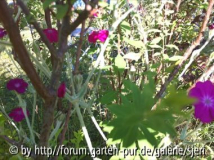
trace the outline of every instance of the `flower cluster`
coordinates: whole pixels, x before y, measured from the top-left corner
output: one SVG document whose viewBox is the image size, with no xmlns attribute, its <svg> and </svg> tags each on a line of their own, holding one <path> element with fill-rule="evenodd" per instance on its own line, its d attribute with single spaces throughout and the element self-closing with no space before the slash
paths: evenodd
<svg viewBox="0 0 214 160">
<path fill-rule="evenodd" d="M 96 43 L 97 40 L 100 40 L 102 43 L 105 42 L 109 34 L 109 31 L 107 30 L 101 30 L 99 31 L 93 31 L 88 37 L 88 41 L 92 43 Z"/>
<path fill-rule="evenodd" d="M 7 34 L 5 29 L 4 28 L 0 28 L 0 38 L 2 38 Z"/>
<path fill-rule="evenodd" d="M 214 119 L 214 86 L 211 81 L 206 81 L 204 82 L 197 82 L 194 88 L 191 89 L 189 93 L 189 96 L 194 98 L 197 100 L 194 105 L 195 109 L 194 116 L 204 123 L 209 123 L 213 121 Z"/>
<path fill-rule="evenodd" d="M 46 36 L 50 42 L 51 43 L 57 43 L 58 41 L 58 31 L 57 30 L 52 28 L 47 28 L 49 29 L 43 29 L 43 31 Z"/>
<path fill-rule="evenodd" d="M 26 83 L 23 79 L 15 78 L 16 79 L 11 79 L 7 84 L 7 89 L 10 90 L 15 90 L 16 92 L 21 94 L 25 92 L 27 87 L 28 87 L 28 83 Z"/>
<path fill-rule="evenodd" d="M 18 107 L 16 108 L 15 108 L 10 112 L 9 117 L 15 121 L 15 122 L 19 122 L 23 120 L 25 117 L 23 109 L 24 108 Z M 29 112 L 27 109 L 27 116 L 29 116 Z"/>
<path fill-rule="evenodd" d="M 17 78 L 13 79 L 12 79 L 8 81 L 7 85 L 7 89 L 10 90 L 15 90 L 17 93 L 22 94 L 25 92 L 28 86 L 28 82 L 27 84 L 23 79 Z M 9 115 L 9 117 L 13 119 L 14 121 L 18 122 L 22 121 L 25 117 L 23 110 L 21 107 L 16 107 L 18 108 L 14 108 Z M 27 116 L 29 115 L 29 111 L 27 111 Z"/>
</svg>

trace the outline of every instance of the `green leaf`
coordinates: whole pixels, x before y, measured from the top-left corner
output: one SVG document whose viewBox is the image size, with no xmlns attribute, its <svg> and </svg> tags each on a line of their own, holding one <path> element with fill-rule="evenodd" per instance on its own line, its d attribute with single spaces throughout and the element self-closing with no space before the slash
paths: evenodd
<svg viewBox="0 0 214 160">
<path fill-rule="evenodd" d="M 168 61 L 169 60 L 169 56 L 166 54 L 162 54 L 164 60 Z"/>
<path fill-rule="evenodd" d="M 51 3 L 57 1 L 55 0 L 45 0 L 43 3 L 43 7 L 44 9 L 48 8 Z"/>
<path fill-rule="evenodd" d="M 151 42 L 151 44 L 155 44 L 159 43 L 162 39 L 161 37 L 158 37 L 154 38 Z"/>
<path fill-rule="evenodd" d="M 145 47 L 144 43 L 142 41 L 130 40 L 126 38 L 124 38 L 124 41 L 133 46 L 137 48 L 140 48 Z"/>
<path fill-rule="evenodd" d="M 129 23 L 127 21 L 123 21 L 120 26 L 122 26 L 120 27 L 126 31 L 130 32 L 131 31 L 131 27 Z"/>
<path fill-rule="evenodd" d="M 157 57 L 155 56 L 160 56 L 162 54 L 160 52 L 157 52 L 152 56 Z"/>
<path fill-rule="evenodd" d="M 37 54 L 40 53 L 40 49 L 38 44 L 35 42 L 33 42 L 33 49 L 32 47 L 33 51 Z"/>
<path fill-rule="evenodd" d="M 140 127 L 143 132 L 145 137 L 148 141 L 148 142 L 154 146 L 157 146 L 157 141 L 154 135 L 152 135 L 154 134 L 150 132 L 145 126 L 141 125 L 141 127 Z"/>
<path fill-rule="evenodd" d="M 140 88 L 139 90 L 138 86 L 135 86 L 137 85 L 128 80 L 124 80 L 124 85 L 131 90 L 132 94 L 132 98 L 133 100 L 134 106 L 137 112 L 140 108 L 144 107 L 142 105 L 142 98 Z"/>
<path fill-rule="evenodd" d="M 113 129 L 115 127 L 109 126 L 108 126 L 107 122 L 102 122 L 101 120 L 100 125 L 102 128 L 103 126 L 103 130 L 108 133 L 110 133 Z"/>
<path fill-rule="evenodd" d="M 92 55 L 92 54 L 96 53 L 97 49 L 98 48 L 90 48 L 87 53 L 88 55 Z"/>
<path fill-rule="evenodd" d="M 163 48 L 159 45 L 153 44 L 155 45 L 149 45 L 150 48 Z"/>
<path fill-rule="evenodd" d="M 145 116 L 146 118 L 144 122 L 142 123 L 146 126 L 153 129 L 154 130 L 165 134 L 167 133 L 173 136 L 177 135 L 173 125 L 174 121 L 174 118 L 171 112 L 164 110 L 159 110 L 155 109 L 157 110 L 151 112 L 147 112 Z"/>
<path fill-rule="evenodd" d="M 119 53 L 115 59 L 115 66 L 116 66 L 120 69 L 125 69 L 126 65 L 126 63 L 123 57 L 122 57 Z"/>
<path fill-rule="evenodd" d="M 137 125 L 135 125 L 129 128 L 123 141 L 123 145 L 124 147 L 128 147 L 132 145 L 137 140 L 138 134 L 139 133 Z"/>
<path fill-rule="evenodd" d="M 141 107 L 139 111 L 146 112 L 146 111 L 150 111 L 153 106 L 155 102 L 154 98 L 153 100 L 153 95 L 155 92 L 155 84 L 153 79 L 149 80 L 149 83 L 144 85 L 143 90 L 143 92 L 141 96 L 142 97 L 141 100 L 142 98 L 141 103 L 140 101 L 142 107 Z"/>
<path fill-rule="evenodd" d="M 173 56 L 168 59 L 170 61 L 177 61 L 182 59 L 184 57 L 182 56 Z"/>
<path fill-rule="evenodd" d="M 102 104 L 108 104 L 112 102 L 113 100 L 117 98 L 117 92 L 115 91 L 109 91 L 104 95 L 103 95 L 100 101 Z"/>
<path fill-rule="evenodd" d="M 33 15 L 31 14 L 30 14 L 26 16 L 27 22 L 29 23 L 33 23 L 35 20 Z"/>
<path fill-rule="evenodd" d="M 125 59 L 133 60 L 138 61 L 140 59 L 141 55 L 142 54 L 134 53 L 135 52 L 131 52 L 126 54 L 122 57 Z"/>
<path fill-rule="evenodd" d="M 183 140 L 185 140 L 188 127 L 189 126 L 185 126 L 182 130 L 180 135 L 180 139 Z"/>
<path fill-rule="evenodd" d="M 113 138 L 113 140 L 117 140 L 119 139 L 124 140 L 124 136 L 125 137 L 127 132 L 129 128 L 129 126 L 128 128 L 125 124 L 124 126 L 123 119 L 121 118 L 117 118 L 115 119 L 114 119 L 110 122 L 109 122 L 108 126 L 114 126 L 113 130 L 110 132 L 109 137 L 109 138 Z"/>
<path fill-rule="evenodd" d="M 163 100 L 163 105 L 169 106 L 173 106 L 174 107 L 169 107 L 171 111 L 176 114 L 176 113 L 182 109 L 182 107 L 192 104 L 195 102 L 195 99 L 191 98 L 187 96 L 186 91 L 182 91 L 176 92 L 176 90 L 171 90 L 169 95 L 168 95 L 166 99 Z"/>
<path fill-rule="evenodd" d="M 173 12 L 174 14 L 174 10 L 165 10 L 165 14 L 168 15 L 172 14 Z"/>
<path fill-rule="evenodd" d="M 147 83 L 143 84 L 142 92 L 137 85 L 129 80 L 124 80 L 123 82 L 124 84 L 123 95 L 121 95 L 122 101 L 121 105 L 115 104 L 108 107 L 110 112 L 115 115 L 113 119 L 103 127 L 111 128 L 109 136 L 112 140 L 112 144 L 116 140 L 121 140 L 124 146 L 128 147 L 137 141 L 142 141 L 140 140 L 146 139 L 149 143 L 153 145 L 157 145 L 157 141 L 156 136 L 160 134 L 169 134 L 173 137 L 177 134 L 174 127 L 174 123 L 177 117 L 183 116 L 182 107 L 191 104 L 195 101 L 193 99 L 188 97 L 185 91 L 178 91 L 171 85 L 169 89 L 169 94 L 164 98 L 162 100 L 160 104 L 158 104 L 156 110 L 151 110 L 152 107 L 157 101 L 153 98 L 156 91 L 156 86 L 154 80 L 154 72 L 147 72 L 143 74 L 147 76 Z"/>
<path fill-rule="evenodd" d="M 160 33 L 162 31 L 158 29 L 151 29 L 146 32 L 148 33 L 153 32 L 158 33 L 156 32 Z"/>
<path fill-rule="evenodd" d="M 138 112 L 140 111 L 136 112 L 133 112 L 133 111 L 129 113 L 129 116 L 128 114 L 124 120 L 124 123 L 128 126 L 139 125 L 142 121 L 144 117 L 143 116 L 143 112 Z"/>
<path fill-rule="evenodd" d="M 68 10 L 68 6 L 69 7 L 66 3 L 65 5 L 59 5 L 55 6 L 57 7 L 57 13 L 56 18 L 59 19 L 63 18 L 66 14 Z"/>
<path fill-rule="evenodd" d="M 127 117 L 127 113 L 132 114 L 133 114 L 133 110 L 134 111 L 131 106 L 123 106 L 125 105 L 120 106 L 116 104 L 108 106 L 109 110 L 118 117 L 125 118 Z"/>
<path fill-rule="evenodd" d="M 168 45 L 166 45 L 166 47 L 171 48 L 173 48 L 177 50 L 178 52 L 179 50 L 179 49 L 176 45 L 170 44 Z"/>
</svg>

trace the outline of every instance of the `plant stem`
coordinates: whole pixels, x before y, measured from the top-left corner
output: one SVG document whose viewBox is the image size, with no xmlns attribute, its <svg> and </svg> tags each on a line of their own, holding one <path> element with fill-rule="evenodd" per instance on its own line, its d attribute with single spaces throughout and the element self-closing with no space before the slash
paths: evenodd
<svg viewBox="0 0 214 160">
<path fill-rule="evenodd" d="M 36 101 L 37 99 L 37 95 L 38 94 L 34 93 L 33 105 L 32 118 L 31 124 L 32 128 L 33 129 L 35 117 Z"/>
<path fill-rule="evenodd" d="M 93 123 L 94 123 L 95 126 L 104 140 L 107 141 L 107 139 L 105 135 L 101 129 L 94 116 L 93 115 L 92 110 L 91 112 L 91 108 L 87 108 L 87 112 L 88 111 Z"/>
<path fill-rule="evenodd" d="M 90 151 L 91 155 L 93 155 L 93 147 L 88 133 L 87 129 L 86 129 L 84 121 L 79 107 L 79 103 L 74 103 L 74 106 L 76 110 L 78 116 L 81 126 L 85 139 L 87 143 L 87 145 Z"/>
</svg>

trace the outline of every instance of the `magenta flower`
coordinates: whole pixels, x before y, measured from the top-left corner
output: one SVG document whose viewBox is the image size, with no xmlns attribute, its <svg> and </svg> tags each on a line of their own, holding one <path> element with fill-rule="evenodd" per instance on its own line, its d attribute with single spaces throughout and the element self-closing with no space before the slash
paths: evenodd
<svg viewBox="0 0 214 160">
<path fill-rule="evenodd" d="M 15 108 L 10 112 L 9 117 L 15 121 L 15 122 L 19 122 L 23 120 L 25 117 L 23 109 L 20 107 L 16 107 L 18 108 Z M 27 109 L 27 116 L 29 116 L 29 112 Z"/>
<path fill-rule="evenodd" d="M 195 109 L 194 115 L 196 119 L 197 117 L 201 122 L 205 123 L 209 123 L 213 121 L 214 119 L 214 86 L 211 81 L 206 81 L 204 82 L 197 82 L 195 87 L 190 90 L 189 95 L 191 97 L 196 98 L 197 101 L 196 101 L 194 105 Z"/>
<path fill-rule="evenodd" d="M 98 34 L 99 32 L 97 31 L 93 31 L 88 37 L 88 41 L 92 43 L 96 43 L 97 39 L 98 39 Z"/>
<path fill-rule="evenodd" d="M 0 38 L 2 38 L 7 34 L 5 29 L 4 28 L 0 28 Z"/>
<path fill-rule="evenodd" d="M 25 92 L 27 87 L 28 87 L 28 83 L 26 83 L 23 79 L 15 78 L 16 79 L 11 79 L 7 84 L 7 89 L 10 90 L 14 90 L 19 93 L 21 94 Z"/>
<path fill-rule="evenodd" d="M 59 98 L 63 98 L 65 96 L 66 90 L 66 86 L 64 82 L 59 86 L 58 91 L 58 96 Z"/>
<path fill-rule="evenodd" d="M 105 42 L 109 34 L 109 31 L 107 30 L 101 30 L 99 31 L 93 31 L 88 37 L 88 41 L 92 43 L 96 43 L 97 40 L 100 40 L 101 42 Z"/>
<path fill-rule="evenodd" d="M 97 17 L 98 17 L 98 13 L 94 13 L 92 14 L 94 18 Z"/>
<path fill-rule="evenodd" d="M 100 32 L 99 30 L 98 38 L 101 42 L 105 42 L 109 34 L 109 31 L 107 30 L 101 30 Z"/>
<path fill-rule="evenodd" d="M 46 35 L 48 39 L 51 43 L 55 43 L 58 42 L 58 31 L 56 29 L 50 28 L 48 29 L 44 29 L 43 31 L 45 35 Z"/>
<path fill-rule="evenodd" d="M 212 24 L 208 26 L 210 30 L 214 29 L 214 24 Z"/>
</svg>

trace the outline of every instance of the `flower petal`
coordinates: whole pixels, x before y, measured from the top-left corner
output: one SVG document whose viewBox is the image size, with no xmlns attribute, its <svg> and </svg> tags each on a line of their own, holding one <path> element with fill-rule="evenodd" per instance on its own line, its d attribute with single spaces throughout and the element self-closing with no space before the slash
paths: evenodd
<svg viewBox="0 0 214 160">
<path fill-rule="evenodd" d="M 201 103 L 196 105 L 195 106 L 195 112 L 194 114 L 195 118 L 199 119 L 201 122 L 205 123 L 209 123 L 213 121 L 214 119 L 212 115 L 211 116 L 210 108 L 208 107 L 203 106 L 203 104 Z"/>
<path fill-rule="evenodd" d="M 88 41 L 92 43 L 96 43 L 96 42 L 98 38 L 98 34 L 100 34 L 96 31 L 93 31 L 88 37 Z"/>
<path fill-rule="evenodd" d="M 7 84 L 7 89 L 9 90 L 13 90 L 17 91 L 17 92 L 22 94 L 23 93 L 25 92 L 27 87 L 28 87 L 28 83 L 26 83 L 23 79 L 17 78 L 13 79 L 11 79 Z"/>
<path fill-rule="evenodd" d="M 18 108 L 14 108 L 9 115 L 9 117 L 13 119 L 14 121 L 18 122 L 22 121 L 25 117 L 23 110 L 21 107 L 16 107 Z M 29 111 L 27 109 L 27 115 L 29 115 Z"/>
<path fill-rule="evenodd" d="M 207 80 L 209 81 L 201 82 L 197 82 L 196 87 L 196 88 L 200 89 L 203 95 L 211 95 L 214 89 L 214 87 L 211 81 Z"/>
<path fill-rule="evenodd" d="M 102 30 L 100 31 L 99 32 L 98 38 L 101 42 L 105 42 L 109 34 L 108 30 Z"/>
<path fill-rule="evenodd" d="M 213 121 L 214 119 L 214 86 L 211 81 L 207 80 L 209 81 L 201 82 L 197 82 L 194 88 L 191 89 L 188 96 L 196 98 L 198 101 L 194 104 L 195 108 L 194 116 L 202 122 L 205 123 L 209 123 Z M 209 104 L 209 105 L 207 104 L 208 102 L 205 101 L 209 100 Z"/>
<path fill-rule="evenodd" d="M 10 90 L 14 90 L 14 79 L 10 79 L 12 80 L 8 81 L 7 85 L 7 89 Z"/>
<path fill-rule="evenodd" d="M 20 87 L 16 89 L 15 88 L 16 92 L 18 92 L 19 94 L 23 94 L 26 90 L 26 88 Z"/>
<path fill-rule="evenodd" d="M 51 43 L 55 43 L 58 42 L 58 31 L 57 30 L 52 28 L 47 28 L 49 29 L 43 29 L 43 31 L 46 36 Z"/>
<path fill-rule="evenodd" d="M 58 91 L 58 96 L 59 98 L 63 98 L 65 96 L 66 90 L 66 86 L 64 82 L 59 86 Z"/>
<path fill-rule="evenodd" d="M 199 100 L 200 99 L 203 97 L 203 93 L 202 95 L 201 90 L 195 87 L 196 88 L 192 88 L 189 92 L 189 96 L 195 98 Z"/>
<path fill-rule="evenodd" d="M 7 33 L 5 29 L 4 28 L 0 28 L 0 38 L 3 38 Z"/>
</svg>

